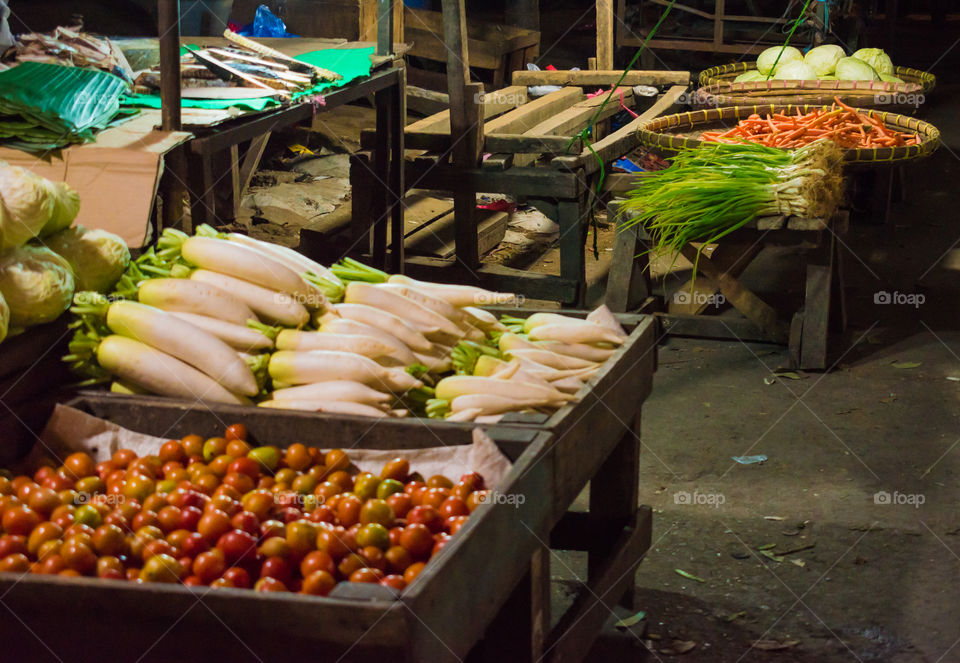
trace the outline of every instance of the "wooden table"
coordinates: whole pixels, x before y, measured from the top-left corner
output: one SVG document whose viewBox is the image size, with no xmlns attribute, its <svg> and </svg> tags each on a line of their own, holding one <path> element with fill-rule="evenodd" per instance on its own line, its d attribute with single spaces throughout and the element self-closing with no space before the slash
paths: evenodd
<svg viewBox="0 0 960 663">
<path fill-rule="evenodd" d="M 606 304 L 613 310 L 637 308 L 646 312 L 657 312 L 666 334 L 671 335 L 784 344 L 789 347 L 792 368 L 822 370 L 829 368 L 829 340 L 831 332 L 845 330 L 846 315 L 841 247 L 848 228 L 849 214 L 840 210 L 833 218 L 825 220 L 782 216 L 758 219 L 726 237 L 710 257 L 700 254 L 698 272 L 712 282 L 711 294 L 717 292 L 745 317 L 740 318 L 712 315 L 681 315 L 668 313 L 664 298 L 653 298 L 649 275 L 649 252 L 652 247 L 645 231 L 637 225 L 619 232 L 615 246 L 607 288 Z M 788 319 L 740 282 L 739 276 L 764 247 L 769 245 L 801 248 L 805 255 L 805 283 L 802 307 Z M 697 257 L 696 248 L 687 244 L 680 253 L 692 263 Z M 613 188 L 629 186 L 630 177 L 614 178 Z M 689 291 L 686 283 L 679 294 Z M 709 306 L 705 303 L 698 310 L 705 311 Z"/>
<path fill-rule="evenodd" d="M 663 85 L 667 90 L 658 98 L 651 99 L 638 118 L 609 135 L 596 135 L 590 150 L 575 137 L 598 113 L 604 97 L 586 98 L 586 92 L 618 82 L 622 71 L 544 72 L 515 72 L 516 84 L 481 96 L 479 101 L 467 100 L 483 125 L 477 148 L 491 155 L 483 161 L 468 158 L 463 166 L 452 152 L 464 142 L 452 139 L 451 125 L 457 114 L 445 111 L 408 125 L 405 130 L 406 158 L 405 182 L 411 188 L 452 192 L 455 198 L 456 254 L 452 261 L 426 257 L 410 257 L 404 261 L 405 271 L 416 277 L 440 281 L 476 283 L 495 290 L 516 292 L 529 297 L 577 305 L 585 294 L 585 248 L 593 190 L 600 177 L 601 161 L 605 167 L 639 145 L 635 128 L 672 108 L 686 91 L 689 72 L 631 72 L 621 85 L 627 104 L 636 105 L 632 85 Z M 560 225 L 560 275 L 539 274 L 498 265 L 482 264 L 477 238 L 475 209 L 477 192 L 507 194 L 536 207 Z M 527 97 L 527 86 L 545 84 L 565 86 L 560 90 L 535 100 Z M 362 196 L 354 198 L 354 223 L 362 225 L 379 216 L 363 210 Z M 362 191 L 369 183 L 369 168 L 351 169 L 354 191 Z M 597 128 L 621 109 L 619 96 L 608 104 L 597 119 Z M 364 149 L 376 147 L 377 134 L 368 130 L 360 136 Z M 317 259 L 330 260 L 340 256 L 318 254 Z"/>
</svg>

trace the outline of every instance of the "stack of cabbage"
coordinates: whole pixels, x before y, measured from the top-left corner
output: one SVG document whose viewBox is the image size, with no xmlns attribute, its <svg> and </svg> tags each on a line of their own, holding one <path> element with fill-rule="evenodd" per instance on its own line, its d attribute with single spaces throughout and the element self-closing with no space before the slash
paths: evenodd
<svg viewBox="0 0 960 663">
<path fill-rule="evenodd" d="M 0 342 L 10 333 L 18 333 L 27 327 L 53 321 L 67 309 L 76 288 L 109 292 L 126 268 L 130 257 L 126 244 L 117 236 L 101 231 L 89 231 L 79 226 L 70 228 L 78 212 L 80 203 L 77 193 L 65 183 L 58 183 L 39 177 L 27 170 L 0 162 Z"/>
<path fill-rule="evenodd" d="M 775 80 L 825 80 L 880 81 L 894 83 L 905 82 L 894 75 L 894 67 L 890 58 L 883 50 L 874 48 L 859 49 L 848 58 L 841 46 L 826 44 L 811 49 L 805 56 L 797 49 L 791 46 L 777 46 L 766 49 L 758 57 L 756 70 L 747 71 L 736 78 L 733 82 L 759 82 L 771 78 Z"/>
<path fill-rule="evenodd" d="M 431 283 L 382 272 L 348 259 L 328 269 L 294 251 L 237 234 L 224 235 L 202 226 L 195 237 L 167 229 L 157 246 L 133 262 L 110 297 L 78 292 L 73 309 L 78 328 L 65 361 L 93 381 L 112 380 L 114 392 L 151 394 L 206 401 L 365 416 L 452 415 L 464 420 L 516 410 L 557 408 L 568 400 L 626 338 L 608 311 L 599 311 L 588 322 L 547 313 L 503 322 L 477 306 L 511 303 L 516 297 L 474 287 Z M 455 370 L 464 376 L 439 379 Z"/>
</svg>

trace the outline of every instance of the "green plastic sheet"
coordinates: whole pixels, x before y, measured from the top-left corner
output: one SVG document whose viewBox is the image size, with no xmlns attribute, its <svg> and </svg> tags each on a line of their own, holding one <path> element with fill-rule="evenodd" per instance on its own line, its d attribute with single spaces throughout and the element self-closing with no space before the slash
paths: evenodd
<svg viewBox="0 0 960 663">
<path fill-rule="evenodd" d="M 329 89 L 341 87 L 361 77 L 369 76 L 372 66 L 370 57 L 375 51 L 374 46 L 360 48 L 337 48 L 314 51 L 297 56 L 295 59 L 339 73 L 344 78 L 335 82 L 323 82 L 308 90 L 293 95 L 294 100 L 306 96 L 319 94 Z M 234 107 L 248 110 L 257 111 L 279 105 L 275 99 L 264 98 L 262 99 L 219 99 L 215 100 L 195 99 L 183 99 L 181 105 L 185 108 L 221 109 Z M 161 99 L 159 95 L 128 95 L 121 101 L 124 106 L 161 109 Z"/>
<path fill-rule="evenodd" d="M 120 112 L 119 100 L 128 87 L 122 79 L 106 72 L 44 63 L 26 62 L 0 73 L 0 141 L 7 146 L 33 151 L 56 149 L 74 143 L 93 141 L 94 131 L 107 127 Z"/>
</svg>

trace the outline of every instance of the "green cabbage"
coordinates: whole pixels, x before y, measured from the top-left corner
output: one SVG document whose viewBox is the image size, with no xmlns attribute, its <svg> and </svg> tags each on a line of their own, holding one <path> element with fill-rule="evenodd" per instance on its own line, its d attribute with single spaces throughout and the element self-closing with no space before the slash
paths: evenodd
<svg viewBox="0 0 960 663">
<path fill-rule="evenodd" d="M 48 192 L 53 201 L 52 216 L 39 233 L 40 238 L 51 235 L 69 227 L 77 217 L 80 207 L 80 198 L 78 193 L 69 185 L 65 182 L 54 182 L 47 180 Z"/>
<path fill-rule="evenodd" d="M 775 80 L 817 80 L 817 72 L 808 64 L 802 60 L 797 61 L 795 60 L 782 65 L 778 65 L 774 77 Z"/>
<path fill-rule="evenodd" d="M 4 250 L 21 246 L 37 235 L 50 219 L 53 212 L 54 202 L 48 191 L 48 181 L 22 168 L 0 163 L 0 199 L 5 209 L 0 212 L 0 247 Z"/>
<path fill-rule="evenodd" d="M 818 76 L 830 75 L 834 73 L 837 62 L 846 55 L 842 47 L 832 44 L 824 44 L 810 50 L 804 57 L 804 61 L 814 69 Z"/>
<path fill-rule="evenodd" d="M 752 82 L 758 82 L 766 80 L 766 77 L 757 70 L 753 69 L 745 72 L 736 77 L 733 82 L 737 83 Z"/>
<path fill-rule="evenodd" d="M 894 69 L 891 58 L 881 49 L 875 48 L 864 48 L 857 50 L 851 56 L 865 62 L 869 65 L 879 74 L 894 74 Z"/>
<path fill-rule="evenodd" d="M 47 248 L 28 245 L 14 249 L 0 257 L 0 291 L 10 310 L 10 326 L 20 328 L 52 321 L 70 306 L 75 287 L 75 280 L 69 263 L 63 258 Z"/>
<path fill-rule="evenodd" d="M 791 61 L 799 60 L 803 60 L 803 55 L 799 50 L 791 46 L 774 46 L 765 50 L 758 56 L 757 65 L 759 72 L 765 76 L 769 75 L 773 69 L 775 63 L 779 66 Z M 781 50 L 784 52 L 780 55 Z"/>
<path fill-rule="evenodd" d="M 840 80 L 866 80 L 868 81 L 879 80 L 879 77 L 873 68 L 868 64 L 854 57 L 845 57 L 838 61 L 836 68 L 836 77 Z"/>
<path fill-rule="evenodd" d="M 77 289 L 83 291 L 93 290 L 102 293 L 109 293 L 126 270 L 130 260 L 129 250 L 125 242 L 117 235 L 101 230 L 89 230 L 81 226 L 76 226 L 61 231 L 45 239 L 45 245 L 68 261 L 75 275 Z"/>
</svg>

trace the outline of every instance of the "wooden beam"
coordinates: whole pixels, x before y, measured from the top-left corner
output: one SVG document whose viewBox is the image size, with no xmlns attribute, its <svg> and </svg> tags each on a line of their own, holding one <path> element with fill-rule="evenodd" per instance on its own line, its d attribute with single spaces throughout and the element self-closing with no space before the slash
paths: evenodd
<svg viewBox="0 0 960 663">
<path fill-rule="evenodd" d="M 614 13 L 613 0 L 597 0 L 596 7 L 597 41 L 597 56 L 596 61 L 598 70 L 612 70 L 614 66 Z"/>
<path fill-rule="evenodd" d="M 618 82 L 624 72 L 615 70 L 581 71 L 525 71 L 515 72 L 513 79 L 514 84 L 529 86 L 547 85 L 602 86 L 612 86 Z M 661 71 L 657 70 L 649 71 L 636 70 L 628 72 L 621 84 L 632 87 L 638 85 L 686 85 L 690 83 L 690 71 Z"/>
<path fill-rule="evenodd" d="M 158 7 L 160 68 L 161 72 L 161 110 L 163 131 L 180 131 L 182 127 L 181 118 L 181 80 L 180 53 L 179 2 L 175 0 L 160 0 Z"/>
<path fill-rule="evenodd" d="M 484 152 L 513 152 L 520 153 L 529 152 L 559 154 L 567 153 L 569 147 L 572 152 L 579 154 L 582 147 L 578 139 L 563 136 L 502 133 L 488 134 L 484 137 Z M 444 152 L 451 147 L 451 136 L 446 133 L 406 133 L 406 145 L 408 149 L 425 150 L 436 152 Z M 364 144 L 368 142 L 368 137 Z"/>
<path fill-rule="evenodd" d="M 389 55 L 392 51 L 393 47 L 394 27 L 394 9 L 393 4 L 394 0 L 378 0 L 377 19 L 377 42 L 376 55 Z M 403 0 L 397 0 L 399 3 Z"/>
<path fill-rule="evenodd" d="M 545 96 L 525 104 L 489 122 L 486 128 L 488 133 L 524 133 L 540 122 L 580 101 L 585 97 L 582 88 L 572 87 L 553 92 Z"/>
<path fill-rule="evenodd" d="M 486 120 L 521 106 L 527 102 L 527 87 L 522 85 L 511 85 L 495 91 L 483 94 L 483 116 Z M 445 110 L 415 122 L 406 127 L 407 134 L 418 132 L 450 132 L 450 110 Z"/>
<path fill-rule="evenodd" d="M 449 109 L 449 95 L 447 94 L 408 85 L 406 89 L 407 93 L 407 105 L 409 110 L 429 116 Z"/>
<path fill-rule="evenodd" d="M 638 117 L 620 129 L 599 141 L 593 145 L 593 151 L 586 155 L 578 156 L 561 156 L 553 159 L 552 164 L 554 168 L 572 171 L 582 167 L 587 175 L 599 170 L 598 156 L 605 163 L 622 156 L 636 147 L 639 143 L 636 133 L 638 128 L 660 115 L 674 105 L 687 90 L 687 85 L 675 85 L 670 88 L 660 99 Z"/>
</svg>

